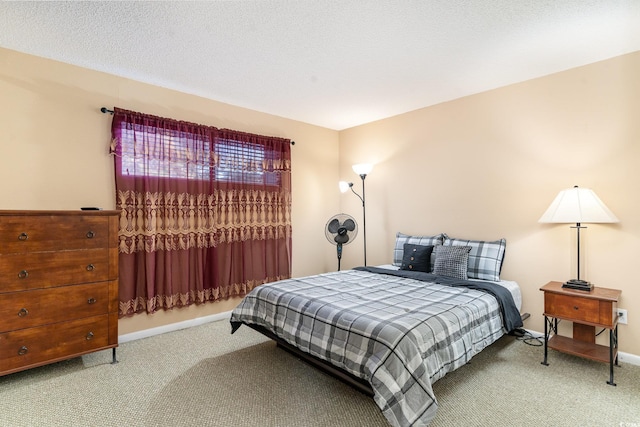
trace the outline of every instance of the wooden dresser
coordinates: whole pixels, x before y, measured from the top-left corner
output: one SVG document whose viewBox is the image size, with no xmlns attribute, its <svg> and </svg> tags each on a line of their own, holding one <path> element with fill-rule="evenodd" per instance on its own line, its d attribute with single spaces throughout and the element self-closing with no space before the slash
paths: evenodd
<svg viewBox="0 0 640 427">
<path fill-rule="evenodd" d="M 109 348 L 113 349 L 113 362 L 115 362 L 115 349 L 118 345 L 118 211 L 81 211 L 0 211 L 0 376 Z"/>
</svg>

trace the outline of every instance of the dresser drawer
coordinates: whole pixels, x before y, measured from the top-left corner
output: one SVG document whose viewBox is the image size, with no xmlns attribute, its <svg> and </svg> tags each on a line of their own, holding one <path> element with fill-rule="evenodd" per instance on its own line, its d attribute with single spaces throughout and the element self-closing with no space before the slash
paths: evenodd
<svg viewBox="0 0 640 427">
<path fill-rule="evenodd" d="M 57 323 L 65 320 L 95 316 L 108 313 L 109 305 L 109 282 L 67 286 L 30 291 L 24 291 L 0 294 L 0 332 L 29 328 L 49 323 Z"/>
<path fill-rule="evenodd" d="M 572 295 L 562 295 L 550 293 L 545 293 L 545 313 L 550 316 L 568 319 L 574 321 L 584 321 L 592 323 L 602 323 L 600 316 L 600 303 L 598 299 L 582 298 Z"/>
<path fill-rule="evenodd" d="M 90 352 L 108 345 L 108 315 L 104 315 L 87 318 L 0 334 L 0 372 L 7 373 L 61 360 L 74 356 Z"/>
<path fill-rule="evenodd" d="M 109 241 L 109 218 L 104 216 L 76 215 L 72 216 L 52 215 L 40 215 L 36 216 L 2 216 L 0 223 L 0 253 L 4 254 L 59 250 L 88 249 L 108 247 Z"/>
<path fill-rule="evenodd" d="M 21 254 L 0 255 L 0 293 L 30 289 L 43 288 L 72 284 L 104 281 L 109 279 L 109 248 L 98 249 L 52 252 L 40 252 Z"/>
</svg>

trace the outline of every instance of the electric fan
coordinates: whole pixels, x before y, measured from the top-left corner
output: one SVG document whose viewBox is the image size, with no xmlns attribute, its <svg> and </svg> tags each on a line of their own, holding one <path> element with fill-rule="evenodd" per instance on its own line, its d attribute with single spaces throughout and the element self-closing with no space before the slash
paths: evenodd
<svg viewBox="0 0 640 427">
<path fill-rule="evenodd" d="M 337 246 L 338 271 L 340 271 L 340 264 L 342 253 L 342 246 L 351 242 L 357 236 L 357 225 L 353 217 L 347 214 L 342 213 L 333 216 L 327 223 L 325 229 L 325 235 L 328 241 Z"/>
</svg>

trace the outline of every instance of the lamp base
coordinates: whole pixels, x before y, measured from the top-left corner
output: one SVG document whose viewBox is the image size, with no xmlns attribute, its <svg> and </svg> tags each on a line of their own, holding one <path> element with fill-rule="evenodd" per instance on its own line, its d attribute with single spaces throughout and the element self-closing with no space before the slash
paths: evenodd
<svg viewBox="0 0 640 427">
<path fill-rule="evenodd" d="M 592 283 L 583 280 L 577 279 L 572 279 L 565 282 L 562 286 L 563 288 L 567 288 L 586 291 L 592 291 L 594 287 Z"/>
</svg>

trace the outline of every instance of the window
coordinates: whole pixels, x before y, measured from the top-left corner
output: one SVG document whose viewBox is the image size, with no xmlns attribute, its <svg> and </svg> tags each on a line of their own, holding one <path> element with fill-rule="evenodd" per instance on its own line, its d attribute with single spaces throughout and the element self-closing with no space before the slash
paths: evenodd
<svg viewBox="0 0 640 427">
<path fill-rule="evenodd" d="M 132 124 L 123 122 L 120 129 L 122 153 L 121 157 L 123 174 L 129 175 L 185 179 L 213 180 L 239 183 L 273 185 L 279 185 L 279 175 L 265 168 L 267 157 L 272 157 L 267 155 L 264 146 L 228 139 L 217 138 L 213 145 L 209 135 L 200 135 L 183 131 L 159 129 L 153 126 Z M 136 135 L 161 135 L 161 142 L 150 149 L 147 143 L 136 139 Z"/>
</svg>

